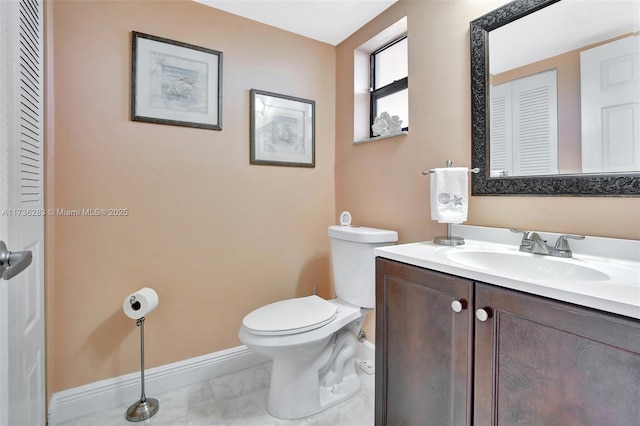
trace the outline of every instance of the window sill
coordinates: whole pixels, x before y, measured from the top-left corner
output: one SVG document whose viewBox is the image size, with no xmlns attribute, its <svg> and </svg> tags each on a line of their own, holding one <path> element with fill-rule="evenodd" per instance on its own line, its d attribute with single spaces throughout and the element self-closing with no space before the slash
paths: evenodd
<svg viewBox="0 0 640 426">
<path fill-rule="evenodd" d="M 368 138 L 357 140 L 353 142 L 354 145 L 359 144 L 363 144 L 365 143 L 378 141 L 408 134 L 408 131 L 401 131 L 399 132 L 387 135 L 374 137 L 372 138 Z"/>
</svg>

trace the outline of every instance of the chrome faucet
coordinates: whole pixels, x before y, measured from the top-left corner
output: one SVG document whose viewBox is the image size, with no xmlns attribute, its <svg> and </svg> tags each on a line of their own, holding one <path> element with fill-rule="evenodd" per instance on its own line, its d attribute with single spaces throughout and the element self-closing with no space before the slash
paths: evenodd
<svg viewBox="0 0 640 426">
<path fill-rule="evenodd" d="M 519 249 L 519 251 L 533 254 L 546 255 L 557 257 L 570 258 L 572 257 L 572 252 L 569 246 L 567 239 L 576 239 L 581 240 L 586 237 L 583 235 L 566 234 L 559 236 L 554 246 L 549 246 L 546 241 L 536 232 L 510 228 L 510 231 L 516 233 L 523 233 L 523 237 Z"/>
</svg>

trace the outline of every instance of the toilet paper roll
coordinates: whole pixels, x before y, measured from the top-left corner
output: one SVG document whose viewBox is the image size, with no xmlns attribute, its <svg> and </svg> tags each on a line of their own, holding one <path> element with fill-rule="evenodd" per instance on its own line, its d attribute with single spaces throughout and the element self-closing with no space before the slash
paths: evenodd
<svg viewBox="0 0 640 426">
<path fill-rule="evenodd" d="M 159 300 L 158 295 L 152 288 L 144 287 L 126 297 L 123 303 L 123 310 L 126 315 L 133 319 L 138 319 L 144 317 L 155 309 L 158 305 Z"/>
</svg>

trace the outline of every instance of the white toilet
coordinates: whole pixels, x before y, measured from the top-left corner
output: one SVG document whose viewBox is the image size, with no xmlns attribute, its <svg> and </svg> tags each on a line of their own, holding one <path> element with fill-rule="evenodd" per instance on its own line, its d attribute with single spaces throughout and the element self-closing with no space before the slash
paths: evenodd
<svg viewBox="0 0 640 426">
<path fill-rule="evenodd" d="M 276 418 L 294 419 L 313 415 L 354 395 L 360 389 L 360 381 L 355 371 L 354 358 L 357 347 L 357 336 L 365 316 L 375 307 L 375 267 L 374 248 L 393 244 L 398 239 L 397 232 L 364 227 L 340 226 L 330 226 L 328 231 L 331 243 L 333 274 L 337 299 L 327 301 L 315 295 L 276 302 L 259 308 L 245 316 L 238 336 L 244 344 L 258 353 L 273 359 L 267 411 Z"/>
</svg>

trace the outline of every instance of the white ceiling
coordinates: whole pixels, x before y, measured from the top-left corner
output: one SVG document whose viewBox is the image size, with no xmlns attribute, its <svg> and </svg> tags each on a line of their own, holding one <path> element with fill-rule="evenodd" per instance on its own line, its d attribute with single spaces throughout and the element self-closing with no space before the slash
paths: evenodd
<svg viewBox="0 0 640 426">
<path fill-rule="evenodd" d="M 640 0 L 564 0 L 488 33 L 491 52 L 489 56 L 491 74 L 496 74 L 563 53 L 622 35 L 640 31 Z"/>
<path fill-rule="evenodd" d="M 336 46 L 398 0 L 193 0 L 200 3 L 304 36 Z"/>
</svg>

